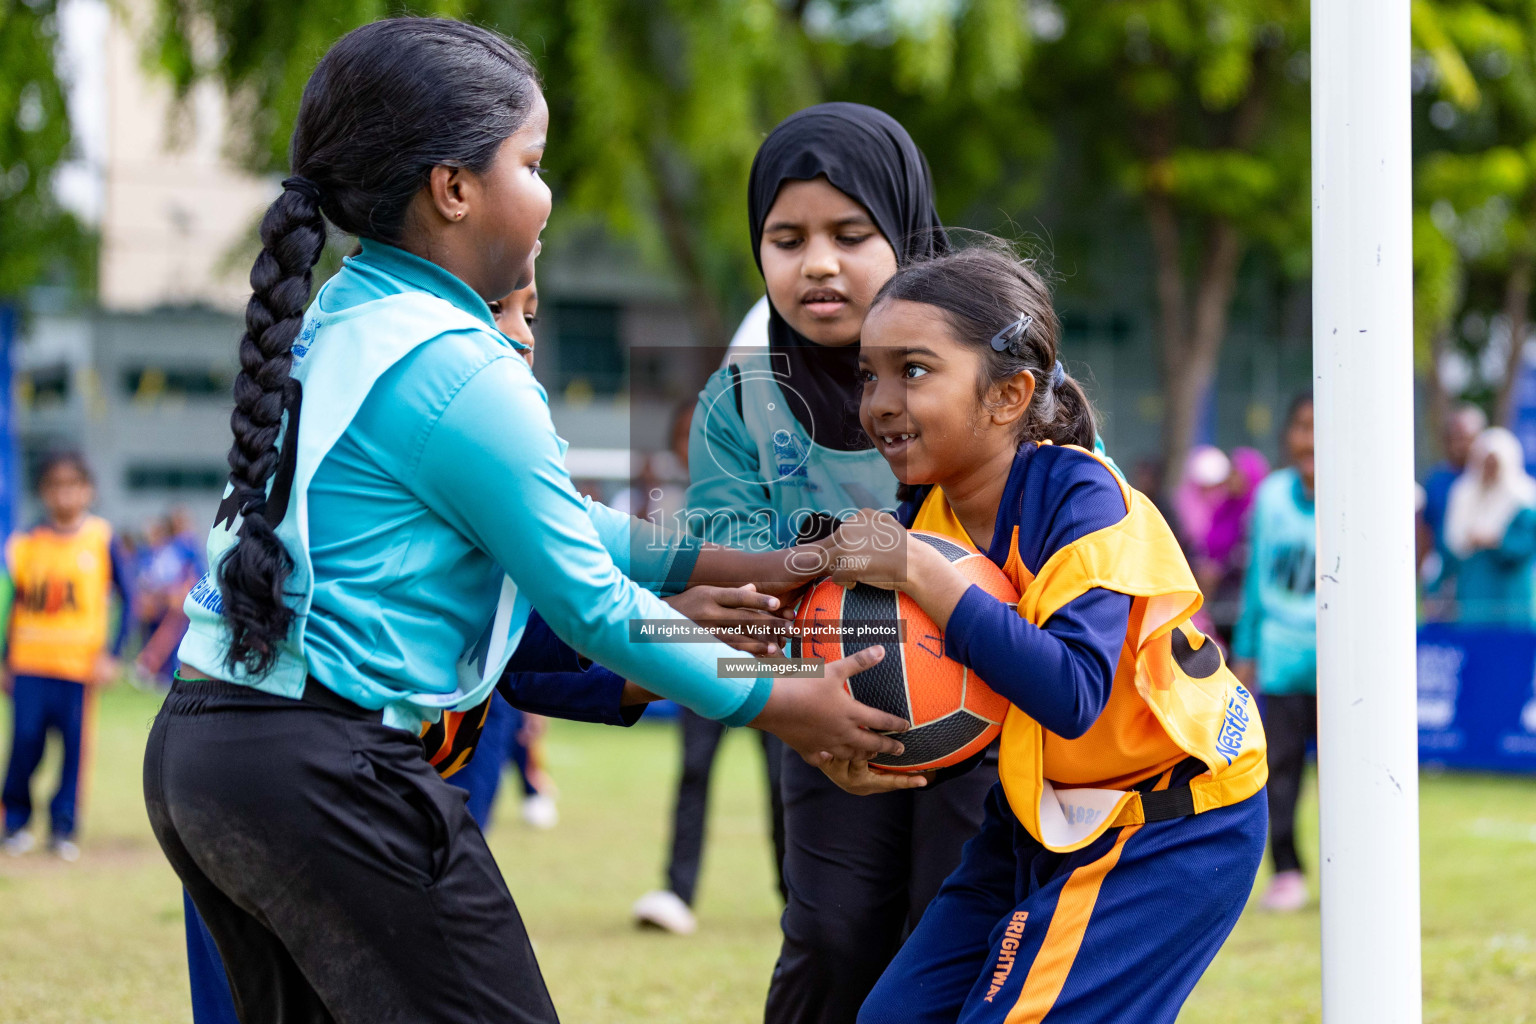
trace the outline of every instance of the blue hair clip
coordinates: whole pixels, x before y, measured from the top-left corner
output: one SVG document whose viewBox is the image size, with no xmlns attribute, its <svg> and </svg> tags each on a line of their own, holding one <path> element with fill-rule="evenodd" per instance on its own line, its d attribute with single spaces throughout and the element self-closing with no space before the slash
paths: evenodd
<svg viewBox="0 0 1536 1024">
<path fill-rule="evenodd" d="M 1018 318 L 992 336 L 990 343 L 992 349 L 997 352 L 1012 351 L 1013 344 L 1017 339 L 1026 336 L 1028 328 L 1032 325 L 1033 318 L 1021 312 Z"/>
</svg>

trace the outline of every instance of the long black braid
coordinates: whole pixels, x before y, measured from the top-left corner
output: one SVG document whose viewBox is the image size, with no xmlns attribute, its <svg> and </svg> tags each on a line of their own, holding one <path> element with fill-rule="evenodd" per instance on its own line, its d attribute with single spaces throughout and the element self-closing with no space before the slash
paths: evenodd
<svg viewBox="0 0 1536 1024">
<path fill-rule="evenodd" d="M 492 163 L 502 142 L 523 124 L 539 90 L 537 73 L 516 43 L 492 31 L 443 19 L 397 18 L 366 25 L 341 38 L 321 60 L 305 87 L 290 149 L 291 177 L 261 223 L 262 250 L 253 267 L 231 422 L 234 440 L 228 456 L 231 491 L 223 506 L 239 516 L 237 540 L 216 568 L 230 639 L 228 663 L 260 676 L 271 668 L 294 620 L 284 588 L 294 562 L 275 532 L 280 511 L 269 515 L 267 490 L 282 458 L 278 444 L 286 410 L 294 427 L 298 408 L 291 379 L 292 351 L 310 295 L 313 269 L 325 243 L 327 219 L 346 233 L 392 243 L 400 241 L 407 208 L 438 164 L 484 172 Z"/>
</svg>

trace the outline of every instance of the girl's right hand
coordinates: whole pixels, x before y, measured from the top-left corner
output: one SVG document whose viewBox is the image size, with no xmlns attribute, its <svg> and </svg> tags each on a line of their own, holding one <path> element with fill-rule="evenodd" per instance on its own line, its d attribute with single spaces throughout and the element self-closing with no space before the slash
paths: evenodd
<svg viewBox="0 0 1536 1024">
<path fill-rule="evenodd" d="M 777 597 L 759 592 L 751 583 L 732 588 L 703 585 L 693 586 L 674 596 L 664 599 L 666 603 L 698 624 L 710 629 L 719 640 L 736 649 L 760 657 L 776 655 L 783 650 L 791 614 Z"/>
<path fill-rule="evenodd" d="M 838 786 L 852 795 L 871 795 L 907 789 L 923 788 L 928 785 L 933 773 L 900 773 L 871 769 L 867 762 L 856 761 L 852 762 L 839 760 L 826 756 L 818 767 Z"/>
<path fill-rule="evenodd" d="M 884 647 L 875 646 L 826 664 L 822 677 L 776 677 L 769 700 L 750 726 L 776 735 L 809 763 L 819 767 L 828 755 L 842 761 L 867 761 L 879 754 L 900 754 L 904 748 L 900 742 L 881 733 L 903 732 L 911 727 L 905 720 L 856 701 L 845 688 L 846 679 L 877 664 L 884 656 Z"/>
</svg>

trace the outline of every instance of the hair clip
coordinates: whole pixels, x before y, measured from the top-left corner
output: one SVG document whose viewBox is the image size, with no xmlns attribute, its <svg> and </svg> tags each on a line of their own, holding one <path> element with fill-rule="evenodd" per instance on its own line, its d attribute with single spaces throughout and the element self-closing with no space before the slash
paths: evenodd
<svg viewBox="0 0 1536 1024">
<path fill-rule="evenodd" d="M 1016 339 L 1026 336 L 1028 328 L 1032 325 L 1033 317 L 1022 312 L 1017 319 L 994 334 L 990 341 L 991 348 L 997 352 L 1011 351 L 1012 345 Z"/>
</svg>

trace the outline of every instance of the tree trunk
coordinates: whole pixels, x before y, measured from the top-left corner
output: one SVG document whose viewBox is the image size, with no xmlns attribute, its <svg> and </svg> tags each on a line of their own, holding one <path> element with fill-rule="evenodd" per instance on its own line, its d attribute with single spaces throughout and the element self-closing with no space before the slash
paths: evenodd
<svg viewBox="0 0 1536 1024">
<path fill-rule="evenodd" d="M 1429 418 L 1431 441 L 1440 457 L 1444 458 L 1443 444 L 1444 430 L 1450 414 L 1450 397 L 1447 392 L 1441 374 L 1441 366 L 1450 327 L 1441 327 L 1430 335 L 1429 400 Z"/>
<path fill-rule="evenodd" d="M 1529 322 L 1529 307 L 1532 290 L 1532 258 L 1530 253 L 1520 253 L 1513 258 L 1506 282 L 1503 310 L 1510 332 L 1510 345 L 1507 357 L 1504 377 L 1497 394 L 1494 412 L 1496 424 L 1510 427 L 1513 415 L 1513 402 L 1519 377 L 1523 366 L 1524 340 Z"/>
<path fill-rule="evenodd" d="M 1171 438 L 1192 436 L 1193 420 L 1188 413 L 1190 405 L 1186 377 L 1180 372 L 1187 350 L 1187 317 L 1179 225 L 1171 198 L 1156 192 L 1147 197 L 1146 212 L 1154 255 L 1159 347 L 1158 367 L 1163 399 L 1162 422 L 1163 473 L 1161 498 L 1171 498 L 1182 476 L 1183 454 L 1175 456 Z"/>
<path fill-rule="evenodd" d="M 1193 445 L 1198 421 L 1213 382 L 1228 323 L 1230 306 L 1243 251 L 1242 240 L 1234 225 L 1225 220 L 1214 220 L 1208 230 L 1197 267 L 1193 297 L 1186 286 L 1176 213 L 1167 195 L 1148 196 L 1147 211 L 1155 258 L 1160 331 L 1160 367 L 1164 402 L 1162 432 L 1164 495 L 1172 496 L 1182 479 L 1184 464 Z"/>
</svg>

